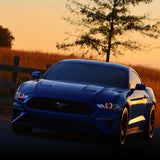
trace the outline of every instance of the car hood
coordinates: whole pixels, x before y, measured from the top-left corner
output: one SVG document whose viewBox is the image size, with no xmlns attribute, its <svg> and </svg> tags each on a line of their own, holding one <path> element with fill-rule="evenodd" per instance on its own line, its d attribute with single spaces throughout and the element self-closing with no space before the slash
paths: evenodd
<svg viewBox="0 0 160 160">
<path fill-rule="evenodd" d="M 109 87 L 96 85 L 84 84 L 75 83 L 58 81 L 45 80 L 41 79 L 43 80 L 35 81 L 29 81 L 24 83 L 20 86 L 19 91 L 28 94 L 32 96 L 39 97 L 50 97 L 54 98 L 71 100 L 75 101 L 88 102 L 90 101 L 94 103 L 106 103 L 106 101 L 115 101 L 119 95 L 123 95 L 124 93 L 124 89 L 117 88 L 113 87 Z"/>
</svg>

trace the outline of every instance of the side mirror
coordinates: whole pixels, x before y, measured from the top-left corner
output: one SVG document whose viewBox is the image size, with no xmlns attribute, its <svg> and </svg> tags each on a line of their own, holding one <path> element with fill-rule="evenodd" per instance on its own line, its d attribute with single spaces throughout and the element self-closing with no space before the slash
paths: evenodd
<svg viewBox="0 0 160 160">
<path fill-rule="evenodd" d="M 47 63 L 49 64 L 46 64 L 47 71 L 51 66 L 51 64 Z"/>
<path fill-rule="evenodd" d="M 41 75 L 41 72 L 37 71 L 34 71 L 31 75 L 32 79 L 40 79 Z"/>
<path fill-rule="evenodd" d="M 146 85 L 142 84 L 136 84 L 135 90 L 146 90 Z"/>
</svg>

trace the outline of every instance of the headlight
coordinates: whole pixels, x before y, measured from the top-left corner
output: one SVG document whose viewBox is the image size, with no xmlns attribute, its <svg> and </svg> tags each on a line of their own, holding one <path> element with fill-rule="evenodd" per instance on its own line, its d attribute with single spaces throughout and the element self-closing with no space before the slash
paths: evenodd
<svg viewBox="0 0 160 160">
<path fill-rule="evenodd" d="M 15 98 L 23 101 L 28 98 L 29 98 L 29 95 L 26 94 L 22 92 L 16 92 Z"/>
<path fill-rule="evenodd" d="M 119 110 L 120 108 L 121 107 L 117 104 L 116 104 L 109 102 L 110 103 L 101 104 L 97 104 L 97 107 L 101 109 L 108 110 Z"/>
</svg>

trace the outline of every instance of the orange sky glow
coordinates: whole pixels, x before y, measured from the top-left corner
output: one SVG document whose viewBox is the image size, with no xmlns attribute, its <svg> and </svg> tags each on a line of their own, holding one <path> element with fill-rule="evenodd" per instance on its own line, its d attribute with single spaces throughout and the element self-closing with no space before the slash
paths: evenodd
<svg viewBox="0 0 160 160">
<path fill-rule="evenodd" d="M 66 22 L 61 19 L 65 13 L 65 8 L 66 0 L 58 0 L 60 1 L 54 0 L 5 0 L 0 2 L 0 17 L 1 21 L 0 25 L 9 29 L 13 34 L 15 38 L 13 49 L 35 51 L 35 50 L 53 53 L 63 53 L 55 48 L 57 42 L 62 42 L 66 37 L 65 32 L 70 31 L 71 27 Z M 155 40 L 147 39 L 148 38 L 139 39 L 147 44 L 150 44 L 150 49 L 146 49 L 145 51 L 137 51 L 133 53 L 129 52 L 125 53 L 124 50 L 124 56 L 120 56 L 117 58 L 111 56 L 111 61 L 118 62 L 136 64 L 140 64 L 153 67 L 160 68 L 160 38 Z M 160 0 L 153 0 L 153 2 L 149 4 L 145 5 L 140 5 L 132 9 L 130 13 L 141 14 L 145 14 L 150 15 L 150 17 L 156 20 L 160 20 Z M 97 58 L 105 60 L 105 56 Z"/>
</svg>

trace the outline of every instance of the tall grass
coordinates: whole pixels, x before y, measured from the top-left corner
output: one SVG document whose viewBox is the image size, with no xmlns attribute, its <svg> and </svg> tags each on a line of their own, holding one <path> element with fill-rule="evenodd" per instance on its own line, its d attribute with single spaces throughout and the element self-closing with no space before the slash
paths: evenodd
<svg viewBox="0 0 160 160">
<path fill-rule="evenodd" d="M 45 53 L 37 51 L 29 51 L 13 50 L 2 48 L 0 48 L 0 64 L 12 65 L 14 62 L 14 56 L 20 56 L 20 61 L 19 66 L 31 68 L 44 69 L 46 69 L 46 64 L 50 63 L 52 65 L 61 60 L 66 59 L 74 59 L 76 58 L 73 54 L 68 56 L 56 54 Z M 11 75 L 9 72 L 6 72 L 0 71 L 0 79 L 6 80 L 10 79 Z M 19 76 L 22 76 L 24 74 L 19 74 Z"/>
<path fill-rule="evenodd" d="M 45 69 L 46 64 L 50 63 L 52 65 L 59 61 L 63 59 L 73 59 L 78 58 L 73 55 L 74 54 L 70 55 L 63 55 L 57 54 L 45 53 L 38 51 L 29 51 L 13 50 L 2 48 L 0 48 L 0 64 L 7 64 L 9 65 L 13 64 L 14 58 L 14 56 L 20 56 L 20 64 L 18 65 L 25 67 L 34 68 Z"/>
<path fill-rule="evenodd" d="M 46 64 L 51 63 L 49 64 L 53 65 L 59 61 L 65 59 L 74 59 L 79 58 L 73 55 L 64 55 L 45 53 L 37 51 L 32 51 L 34 52 L 28 51 L 13 50 L 2 48 L 0 48 L 0 64 L 3 64 L 12 65 L 14 60 L 14 56 L 20 56 L 20 63 L 19 65 L 23 67 L 33 68 L 42 69 L 46 69 Z M 154 91 L 156 97 L 157 103 L 156 122 L 156 126 L 159 127 L 160 127 L 160 115 L 159 117 L 160 111 L 160 69 L 155 69 L 147 67 L 142 66 L 130 65 L 132 67 L 137 71 L 142 79 L 143 83 L 152 88 Z M 10 73 L 6 72 L 0 71 L 0 80 L 6 80 L 8 81 L 11 77 Z M 24 75 L 20 74 L 19 73 L 19 77 L 21 77 Z M 2 88 L 1 90 L 0 94 L 2 91 Z M 4 88 L 3 91 L 4 92 L 5 92 Z"/>
</svg>

